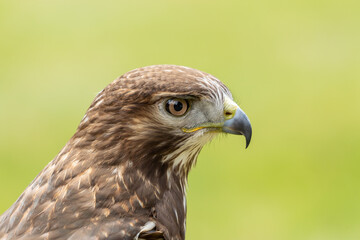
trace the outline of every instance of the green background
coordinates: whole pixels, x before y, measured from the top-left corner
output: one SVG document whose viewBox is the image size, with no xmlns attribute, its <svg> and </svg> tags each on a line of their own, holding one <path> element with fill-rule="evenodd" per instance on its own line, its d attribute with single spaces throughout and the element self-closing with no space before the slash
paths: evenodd
<svg viewBox="0 0 360 240">
<path fill-rule="evenodd" d="M 227 85 L 252 122 L 254 139 L 246 151 L 244 138 L 237 136 L 220 136 L 204 148 L 189 178 L 187 233 L 187 239 L 311 240 L 360 239 L 360 1 L 305 0 L 285 1 L 280 0 L 232 1 L 156 1 L 143 0 L 133 1 L 44 1 L 0 1 L 0 213 L 7 209 L 41 170 L 60 150 L 72 135 L 95 95 L 116 77 L 134 68 L 156 64 L 173 64 L 189 66 L 213 74 Z"/>
</svg>

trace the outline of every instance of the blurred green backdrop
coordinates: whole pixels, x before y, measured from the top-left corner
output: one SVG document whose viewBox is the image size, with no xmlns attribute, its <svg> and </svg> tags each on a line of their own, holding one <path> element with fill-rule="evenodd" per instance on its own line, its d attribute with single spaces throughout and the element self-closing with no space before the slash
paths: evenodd
<svg viewBox="0 0 360 240">
<path fill-rule="evenodd" d="M 32 1 L 0 1 L 0 214 L 7 209 L 48 162 L 57 154 L 73 133 L 96 93 L 118 76 L 137 67 L 156 64 L 174 64 L 190 66 L 211 73 L 223 81 L 231 89 L 236 100 L 251 119 L 254 132 L 252 144 L 245 152 L 243 138 L 235 136 L 220 137 L 204 148 L 189 178 L 187 239 L 311 240 L 360 239 L 360 10 L 360 1 L 267 0 L 247 1 L 228 0 L 218 1 L 118 1 L 54 1 L 36 0 Z"/>
</svg>

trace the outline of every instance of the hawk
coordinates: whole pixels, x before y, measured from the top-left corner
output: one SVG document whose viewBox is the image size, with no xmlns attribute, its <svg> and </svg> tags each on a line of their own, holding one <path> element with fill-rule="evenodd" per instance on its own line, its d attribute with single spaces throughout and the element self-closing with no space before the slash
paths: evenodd
<svg viewBox="0 0 360 240">
<path fill-rule="evenodd" d="M 76 132 L 60 152 L 39 174 L 31 183 L 12 206 L 0 218 L 0 239 L 114 239 L 129 240 L 146 239 L 181 240 L 185 239 L 186 219 L 186 199 L 187 177 L 202 147 L 219 133 L 245 135 L 247 148 L 250 142 L 252 130 L 248 117 L 232 99 L 232 95 L 226 86 L 212 75 L 188 67 L 171 65 L 156 65 L 135 69 L 116 79 L 97 95 L 79 125 Z"/>
</svg>

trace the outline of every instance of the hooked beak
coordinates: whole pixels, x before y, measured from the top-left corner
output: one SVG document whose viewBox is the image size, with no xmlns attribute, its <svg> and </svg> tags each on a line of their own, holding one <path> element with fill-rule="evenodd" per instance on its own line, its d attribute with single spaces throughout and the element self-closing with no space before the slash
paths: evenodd
<svg viewBox="0 0 360 240">
<path fill-rule="evenodd" d="M 246 149 L 249 145 L 251 140 L 252 132 L 252 128 L 249 120 L 246 114 L 238 107 L 237 107 L 236 111 L 233 117 L 232 118 L 225 121 L 223 127 L 222 126 L 222 131 L 228 133 L 238 135 L 244 135 L 246 139 Z"/>
<path fill-rule="evenodd" d="M 224 105 L 223 119 L 226 121 L 219 123 L 207 123 L 197 126 L 190 128 L 182 128 L 182 132 L 190 133 L 195 132 L 202 129 L 207 129 L 214 130 L 217 132 L 223 132 L 238 135 L 244 135 L 246 140 L 246 149 L 249 145 L 251 140 L 252 134 L 252 128 L 249 120 L 246 114 L 242 111 L 238 105 L 229 98 L 225 98 Z"/>
</svg>

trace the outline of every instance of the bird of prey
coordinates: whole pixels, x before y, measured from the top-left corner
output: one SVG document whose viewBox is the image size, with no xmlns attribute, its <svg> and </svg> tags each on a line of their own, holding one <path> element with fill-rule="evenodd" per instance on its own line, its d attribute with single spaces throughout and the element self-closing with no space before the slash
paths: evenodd
<svg viewBox="0 0 360 240">
<path fill-rule="evenodd" d="M 31 183 L 12 206 L 0 218 L 0 239 L 108 239 L 131 240 L 143 239 L 184 240 L 186 225 L 186 199 L 187 177 L 202 147 L 218 133 L 226 133 L 244 135 L 246 139 L 246 148 L 250 142 L 252 131 L 249 119 L 233 100 L 230 92 L 225 85 L 212 75 L 187 67 L 171 65 L 154 65 L 133 70 L 116 79 L 97 95 L 79 125 L 76 132 L 60 152 L 39 174 Z"/>
</svg>

